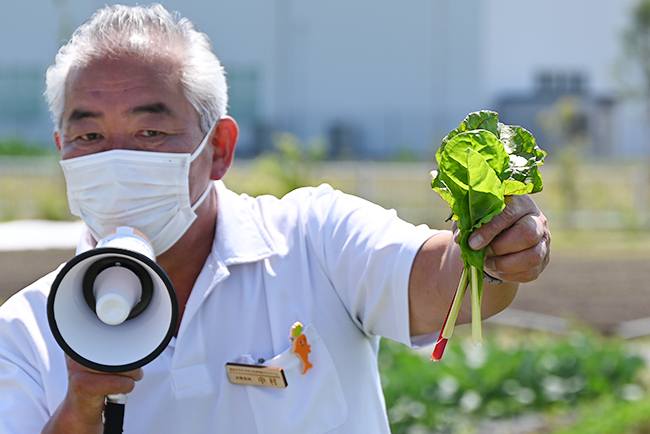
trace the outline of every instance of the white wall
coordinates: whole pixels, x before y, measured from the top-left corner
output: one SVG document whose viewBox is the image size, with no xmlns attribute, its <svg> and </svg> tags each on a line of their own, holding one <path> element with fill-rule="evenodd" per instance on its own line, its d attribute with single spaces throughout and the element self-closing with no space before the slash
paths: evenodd
<svg viewBox="0 0 650 434">
<path fill-rule="evenodd" d="M 616 84 L 612 75 L 612 70 L 621 50 L 619 35 L 626 23 L 628 11 L 634 0 L 484 0 L 483 20 L 486 30 L 481 55 L 485 70 L 483 86 L 492 94 L 502 90 L 531 90 L 533 75 L 542 68 L 570 69 L 587 72 L 593 89 L 598 92 L 612 92 Z"/>
<path fill-rule="evenodd" d="M 314 136 L 324 136 L 332 122 L 346 120 L 361 129 L 364 145 L 380 156 L 390 154 L 400 145 L 411 145 L 427 155 L 446 132 L 457 125 L 469 111 L 493 107 L 496 98 L 504 93 L 532 91 L 534 74 L 541 69 L 579 70 L 587 73 L 593 90 L 605 94 L 615 93 L 616 83 L 610 74 L 620 49 L 619 36 L 632 0 L 339 0 L 317 1 L 290 0 L 161 0 L 168 9 L 180 11 L 211 37 L 215 51 L 227 68 L 249 67 L 260 71 L 259 114 L 264 122 L 299 134 L 305 140 Z M 0 18 L 0 67 L 12 64 L 35 65 L 43 70 L 52 62 L 60 40 L 60 16 L 65 17 L 62 28 L 74 28 L 107 2 L 103 0 L 56 0 L 60 7 L 54 8 L 55 0 L 8 0 L 3 3 Z M 28 133 L 41 135 L 49 141 L 51 125 L 41 119 Z M 629 117 L 631 110 L 622 115 L 621 124 L 636 124 Z M 639 134 L 628 135 L 638 141 Z"/>
</svg>

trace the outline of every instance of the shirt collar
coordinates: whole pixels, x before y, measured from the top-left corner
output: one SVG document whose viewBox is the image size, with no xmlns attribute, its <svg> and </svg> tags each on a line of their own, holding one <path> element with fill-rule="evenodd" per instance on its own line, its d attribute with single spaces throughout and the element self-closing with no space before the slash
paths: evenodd
<svg viewBox="0 0 650 434">
<path fill-rule="evenodd" d="M 255 262 L 278 254 L 275 246 L 259 217 L 253 211 L 250 201 L 226 188 L 222 181 L 215 181 L 215 187 L 217 191 L 218 203 L 218 210 L 215 237 L 212 250 L 225 266 L 244 263 Z"/>
<path fill-rule="evenodd" d="M 276 249 L 261 221 L 259 216 L 254 211 L 249 200 L 227 189 L 222 181 L 216 181 L 214 186 L 217 192 L 218 210 L 215 235 L 211 252 L 201 272 L 195 282 L 184 312 L 178 336 L 181 337 L 185 332 L 193 316 L 198 310 L 203 301 L 209 296 L 219 283 L 230 276 L 229 265 L 257 262 L 276 254 Z"/>
</svg>

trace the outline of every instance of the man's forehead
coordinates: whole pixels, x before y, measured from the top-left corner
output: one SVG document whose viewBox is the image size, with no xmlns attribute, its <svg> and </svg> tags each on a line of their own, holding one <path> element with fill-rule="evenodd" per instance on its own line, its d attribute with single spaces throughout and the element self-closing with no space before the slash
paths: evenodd
<svg viewBox="0 0 650 434">
<path fill-rule="evenodd" d="M 159 80 L 163 80 L 171 83 L 176 82 L 180 83 L 180 62 L 172 56 L 166 55 L 154 57 L 150 56 L 125 54 L 117 56 L 108 54 L 88 59 L 71 67 L 67 75 L 66 88 L 79 83 L 84 83 L 90 80 L 100 80 L 106 83 L 120 82 L 131 76 L 144 76 Z"/>
<path fill-rule="evenodd" d="M 76 120 L 86 117 L 94 117 L 97 113 L 90 107 L 76 107 L 81 102 L 87 104 L 104 99 L 111 96 L 116 99 L 126 99 L 134 93 L 144 95 L 150 95 L 154 99 L 143 101 L 134 101 L 128 109 L 135 114 L 142 113 L 171 114 L 174 101 L 184 97 L 181 86 L 179 69 L 176 63 L 168 59 L 162 58 L 155 62 L 139 57 L 123 57 L 118 58 L 108 57 L 98 58 L 84 64 L 71 68 L 66 81 L 66 112 L 74 111 L 66 115 L 67 120 Z"/>
</svg>

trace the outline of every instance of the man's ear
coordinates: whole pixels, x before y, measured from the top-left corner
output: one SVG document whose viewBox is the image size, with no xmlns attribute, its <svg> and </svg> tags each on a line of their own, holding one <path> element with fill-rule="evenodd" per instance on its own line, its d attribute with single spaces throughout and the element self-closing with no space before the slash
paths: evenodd
<svg viewBox="0 0 650 434">
<path fill-rule="evenodd" d="M 60 135 L 58 131 L 54 131 L 53 136 L 54 134 L 54 137 L 55 143 L 59 151 L 61 151 L 61 139 Z"/>
<path fill-rule="evenodd" d="M 210 140 L 213 150 L 211 177 L 212 180 L 219 180 L 223 178 L 232 163 L 239 131 L 238 126 L 234 119 L 228 115 L 220 118 L 215 127 Z"/>
</svg>

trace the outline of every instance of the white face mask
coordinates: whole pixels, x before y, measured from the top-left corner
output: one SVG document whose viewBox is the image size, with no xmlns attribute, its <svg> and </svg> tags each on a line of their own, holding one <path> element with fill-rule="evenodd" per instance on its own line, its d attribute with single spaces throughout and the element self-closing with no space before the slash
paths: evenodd
<svg viewBox="0 0 650 434">
<path fill-rule="evenodd" d="M 211 189 L 212 181 L 195 204 L 191 206 L 189 188 L 189 171 L 191 162 L 197 157 L 207 144 L 210 130 L 194 153 L 167 153 L 147 151 L 111 150 L 60 161 L 66 179 L 68 200 L 72 213 L 83 220 L 96 240 L 100 240 L 120 226 L 130 226 L 143 232 L 151 242 L 156 255 L 163 253 L 178 241 L 197 217 L 195 210 L 207 196 Z"/>
</svg>

